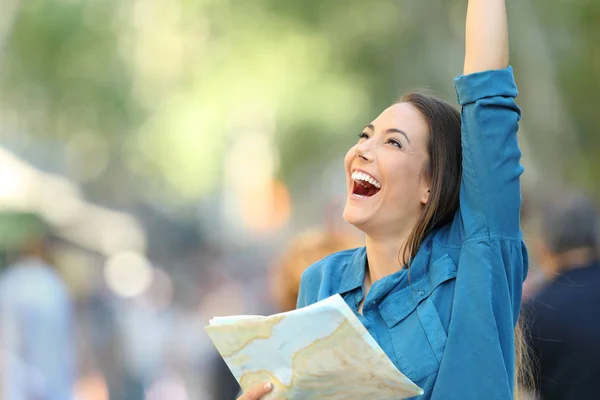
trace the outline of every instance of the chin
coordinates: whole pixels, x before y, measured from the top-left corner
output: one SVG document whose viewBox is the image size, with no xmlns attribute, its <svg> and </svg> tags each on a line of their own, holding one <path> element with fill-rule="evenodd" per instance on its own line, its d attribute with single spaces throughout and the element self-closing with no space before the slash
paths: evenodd
<svg viewBox="0 0 600 400">
<path fill-rule="evenodd" d="M 346 205 L 343 213 L 343 217 L 346 222 L 350 224 L 363 231 L 362 227 L 366 225 L 370 218 L 364 211 L 351 206 Z"/>
</svg>

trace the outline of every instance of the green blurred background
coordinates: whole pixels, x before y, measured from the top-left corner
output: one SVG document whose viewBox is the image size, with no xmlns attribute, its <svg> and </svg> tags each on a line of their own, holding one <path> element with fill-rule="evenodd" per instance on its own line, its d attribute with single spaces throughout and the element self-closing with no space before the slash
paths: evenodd
<svg viewBox="0 0 600 400">
<path fill-rule="evenodd" d="M 157 372 L 168 366 L 190 399 L 211 398 L 212 348 L 201 330 L 207 319 L 219 313 L 268 312 L 271 301 L 265 290 L 267 269 L 290 237 L 308 226 L 324 226 L 357 234 L 340 220 L 345 190 L 342 159 L 363 126 L 407 90 L 426 87 L 455 102 L 453 80 L 462 70 L 466 0 L 445 0 L 302 0 L 2 0 L 0 15 L 0 208 L 42 215 L 54 229 L 53 256 L 78 302 L 80 377 L 91 376 L 115 398 L 142 399 Z M 520 92 L 518 103 L 523 110 L 520 138 L 526 172 L 522 179 L 526 206 L 566 185 L 582 188 L 600 200 L 600 112 L 600 2 L 593 0 L 555 1 L 523 0 L 509 2 L 511 58 Z M 139 382 L 137 392 L 117 377 L 115 369 Z M 113 327 L 104 329 L 95 307 L 104 308 Z M 136 325 L 139 320 L 156 330 L 154 339 L 141 339 L 149 331 Z"/>
</svg>

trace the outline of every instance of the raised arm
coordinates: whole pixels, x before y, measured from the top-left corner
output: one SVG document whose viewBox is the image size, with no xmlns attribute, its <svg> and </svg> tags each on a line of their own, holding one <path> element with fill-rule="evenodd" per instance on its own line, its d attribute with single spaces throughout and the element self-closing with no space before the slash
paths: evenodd
<svg viewBox="0 0 600 400">
<path fill-rule="evenodd" d="M 464 74 L 455 80 L 458 100 L 462 107 L 462 149 L 463 167 L 460 195 L 460 208 L 454 221 L 458 230 L 463 229 L 464 234 L 457 274 L 451 317 L 446 345 L 431 400 L 508 400 L 514 398 L 515 361 L 514 330 L 520 310 L 522 283 L 527 273 L 527 254 L 522 239 L 519 218 L 521 199 L 519 178 L 522 172 L 517 136 L 520 111 L 514 100 L 517 95 L 512 69 L 508 65 L 508 48 L 505 0 L 469 0 L 467 20 L 466 50 Z"/>
<path fill-rule="evenodd" d="M 519 217 L 521 201 L 519 178 L 523 170 L 519 162 L 521 154 L 517 140 L 518 122 L 520 118 L 520 110 L 514 100 L 517 95 L 512 69 L 508 67 L 508 33 L 505 0 L 469 0 L 466 22 L 466 46 L 464 74 L 455 80 L 459 103 L 462 107 L 462 131 L 463 169 L 460 202 L 460 215 L 467 239 L 495 236 L 520 237 Z"/>
<path fill-rule="evenodd" d="M 508 32 L 505 0 L 469 0 L 468 5 L 466 25 L 466 46 L 464 66 L 464 75 L 489 70 L 502 69 L 508 67 L 509 57 Z"/>
</svg>

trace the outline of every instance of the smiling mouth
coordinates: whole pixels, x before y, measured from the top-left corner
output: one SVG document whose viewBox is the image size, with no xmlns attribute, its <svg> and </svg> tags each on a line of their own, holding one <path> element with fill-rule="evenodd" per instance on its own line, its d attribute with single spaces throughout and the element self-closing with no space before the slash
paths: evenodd
<svg viewBox="0 0 600 400">
<path fill-rule="evenodd" d="M 369 175 L 365 173 L 361 172 L 353 172 L 352 175 L 353 183 L 352 194 L 361 197 L 370 197 L 378 193 L 381 189 L 381 185 L 376 179 Z"/>
</svg>

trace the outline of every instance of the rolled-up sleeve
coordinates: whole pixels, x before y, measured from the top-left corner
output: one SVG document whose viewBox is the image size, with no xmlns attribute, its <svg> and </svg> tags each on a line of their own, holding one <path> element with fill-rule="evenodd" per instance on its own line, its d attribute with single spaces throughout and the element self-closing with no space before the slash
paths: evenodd
<svg viewBox="0 0 600 400">
<path fill-rule="evenodd" d="M 518 145 L 517 134 L 521 112 L 514 100 L 518 93 L 514 80 L 512 67 L 501 70 L 495 70 L 460 76 L 454 80 L 459 104 L 462 108 L 462 138 L 463 168 L 460 198 L 460 214 L 466 237 L 471 238 L 499 237 L 514 238 L 520 237 L 520 217 L 519 212 L 521 204 L 520 184 L 519 179 L 523 171 L 520 161 L 521 153 Z"/>
</svg>

